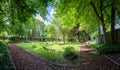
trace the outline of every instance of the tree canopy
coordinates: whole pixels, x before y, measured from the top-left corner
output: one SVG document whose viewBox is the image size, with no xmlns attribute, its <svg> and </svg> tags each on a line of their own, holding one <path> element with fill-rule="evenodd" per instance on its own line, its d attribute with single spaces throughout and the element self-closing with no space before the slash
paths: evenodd
<svg viewBox="0 0 120 70">
<path fill-rule="evenodd" d="M 40 14 L 40 16 L 44 19 L 46 19 L 46 15 L 48 14 L 47 7 L 51 4 L 52 0 L 1 0 L 0 3 L 0 16 L 1 14 L 0 19 L 0 32 L 8 31 L 7 32 L 7 33 L 17 35 L 22 35 L 20 36 L 27 35 L 25 34 L 29 31 L 30 34 L 31 28 L 32 30 L 33 31 L 32 27 L 35 30 L 34 33 L 36 30 L 37 29 L 38 31 L 38 27 L 36 28 L 36 26 L 39 25 L 35 23 L 37 22 L 32 22 L 35 20 L 33 20 L 36 15 L 39 14 Z M 43 24 L 40 22 L 39 22 L 39 23 Z"/>
<path fill-rule="evenodd" d="M 119 7 L 120 5 L 120 1 L 118 0 L 1 0 L 0 3 L 0 21 L 1 25 L 0 28 L 0 32 L 3 33 L 8 32 L 6 33 L 10 35 L 25 36 L 40 36 L 52 38 L 58 37 L 60 35 L 65 43 L 65 38 L 67 38 L 71 36 L 74 38 L 78 38 L 79 41 L 80 37 L 85 37 L 93 36 L 95 37 L 97 35 L 103 35 L 103 39 L 104 43 L 107 43 L 107 31 L 110 31 L 111 33 L 110 38 L 112 39 L 112 43 L 116 42 L 115 41 L 114 36 L 115 24 L 117 20 L 119 20 L 120 11 Z M 50 9 L 48 13 L 47 7 L 52 5 L 52 9 L 54 9 L 56 13 L 54 14 L 54 18 L 50 19 L 49 18 L 51 24 L 47 25 L 46 26 L 44 20 L 47 20 L 48 17 L 46 16 L 50 11 Z M 39 20 L 38 20 L 34 17 L 39 14 L 42 17 L 43 21 Z M 84 35 L 84 34 L 88 34 L 85 36 Z M 96 33 L 97 32 L 99 33 Z M 90 36 L 87 36 L 88 35 Z"/>
<path fill-rule="evenodd" d="M 110 26 L 111 26 L 112 31 L 113 30 L 115 29 L 113 28 L 112 30 L 112 26 L 114 27 L 115 17 L 116 15 L 120 15 L 117 13 L 119 12 L 119 8 L 118 6 L 120 5 L 120 1 L 118 0 L 112 1 L 114 0 L 73 0 L 75 1 L 71 0 L 60 0 L 56 2 L 55 3 L 54 5 L 56 9 L 56 18 L 58 18 L 61 23 L 64 22 L 63 24 L 67 25 L 69 28 L 70 26 L 73 27 L 77 24 L 80 23 L 80 25 L 81 29 L 86 30 L 86 29 L 91 30 L 93 31 L 97 29 L 101 26 L 102 26 L 102 30 L 104 38 L 104 43 L 106 43 L 107 42 L 106 31 L 109 25 Z M 112 25 L 110 25 L 111 23 Z M 116 13 L 118 14 L 115 14 Z"/>
</svg>

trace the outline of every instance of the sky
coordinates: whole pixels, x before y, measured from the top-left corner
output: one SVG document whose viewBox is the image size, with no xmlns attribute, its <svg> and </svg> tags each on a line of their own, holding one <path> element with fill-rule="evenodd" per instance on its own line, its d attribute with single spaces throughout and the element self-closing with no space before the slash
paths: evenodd
<svg viewBox="0 0 120 70">
<path fill-rule="evenodd" d="M 35 18 L 41 20 L 39 21 L 43 21 L 46 25 L 50 24 L 50 21 L 55 17 L 53 16 L 55 13 L 54 8 L 53 8 L 50 6 L 47 7 L 48 13 L 49 14 L 45 17 L 47 17 L 48 21 L 43 19 L 40 15 L 41 14 L 37 14 L 35 17 Z"/>
</svg>

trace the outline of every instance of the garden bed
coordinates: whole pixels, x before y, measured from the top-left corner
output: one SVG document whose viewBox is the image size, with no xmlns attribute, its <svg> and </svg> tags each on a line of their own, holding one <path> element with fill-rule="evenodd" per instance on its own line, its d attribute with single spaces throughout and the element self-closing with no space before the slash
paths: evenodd
<svg viewBox="0 0 120 70">
<path fill-rule="evenodd" d="M 79 65 L 78 60 L 79 62 L 80 45 L 79 43 L 68 43 L 60 45 L 60 43 L 56 42 L 32 42 L 34 41 L 27 43 L 22 42 L 24 43 L 18 43 L 17 46 L 18 46 L 26 51 L 30 52 L 30 53 L 34 54 L 34 55 L 39 57 L 39 56 L 44 58 L 44 59 L 49 61 L 53 63 L 59 64 L 62 65 L 60 64 L 65 65 Z M 70 49 L 66 47 L 72 47 L 70 46 L 74 47 L 72 51 L 72 52 L 70 52 L 70 54 L 75 55 L 74 54 L 74 53 L 79 56 L 75 57 L 75 59 L 72 58 L 70 59 L 65 58 L 64 55 L 69 55 L 70 57 L 71 55 L 63 53 L 65 52 L 65 48 Z M 67 50 L 68 52 L 71 51 L 72 50 Z M 73 52 L 74 50 L 76 52 Z"/>
<path fill-rule="evenodd" d="M 46 61 L 42 58 L 40 57 L 36 57 L 35 55 L 31 55 L 31 54 L 21 49 L 14 44 L 9 44 L 9 48 L 12 58 L 13 56 L 13 61 L 14 61 L 16 65 L 16 69 L 19 70 L 116 70 L 116 65 L 112 62 L 105 58 L 103 55 L 99 56 L 93 55 L 88 55 L 90 54 L 86 52 L 92 49 L 89 49 L 91 48 L 81 46 L 81 49 L 80 62 L 76 62 L 81 64 L 78 66 L 69 66 L 61 65 L 50 63 Z"/>
<path fill-rule="evenodd" d="M 14 63 L 13 63 L 9 53 L 9 51 L 6 45 L 2 42 L 0 42 L 0 69 L 3 70 L 15 70 L 15 68 Z"/>
<path fill-rule="evenodd" d="M 87 42 L 87 44 L 94 48 L 98 50 L 98 53 L 104 55 L 104 57 L 105 57 L 112 62 L 117 65 L 118 70 L 120 69 L 120 44 L 100 44 L 93 42 Z"/>
<path fill-rule="evenodd" d="M 119 53 L 120 51 L 120 44 L 109 44 L 111 43 L 106 44 L 102 44 L 94 42 L 92 42 L 88 41 L 87 43 L 86 41 L 86 44 L 94 48 L 100 52 L 100 53 L 107 54 L 112 54 Z"/>
</svg>

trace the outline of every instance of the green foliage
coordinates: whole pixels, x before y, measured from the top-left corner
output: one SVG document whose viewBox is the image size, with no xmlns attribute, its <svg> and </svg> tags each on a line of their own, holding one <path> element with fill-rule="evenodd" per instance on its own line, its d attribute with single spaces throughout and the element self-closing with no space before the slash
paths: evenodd
<svg viewBox="0 0 120 70">
<path fill-rule="evenodd" d="M 10 68 L 10 70 L 14 69 L 12 59 L 11 61 L 10 56 L 8 52 L 7 46 L 2 42 L 0 42 L 0 69 L 3 70 L 9 70 Z"/>
<path fill-rule="evenodd" d="M 0 28 L 0 33 L 3 32 L 7 32 L 9 36 L 10 35 L 25 36 L 32 36 L 34 34 L 40 34 L 40 31 L 37 30 L 41 28 L 37 27 L 40 25 L 36 24 L 41 22 L 36 22 L 36 21 L 34 22 L 33 18 L 35 18 L 36 14 L 40 14 L 40 16 L 44 19 L 45 19 L 47 14 L 48 14 L 47 8 L 45 7 L 47 7 L 51 4 L 52 0 L 33 0 L 35 1 L 27 0 L 8 0 L 10 1 L 4 0 L 6 1 L 2 0 L 0 2 L 0 25 L 1 23 Z M 33 33 L 34 32 L 36 33 Z"/>
<path fill-rule="evenodd" d="M 120 45 L 118 44 L 100 44 L 92 42 L 90 42 L 86 43 L 92 47 L 96 48 L 98 50 L 103 53 L 116 53 L 120 51 Z"/>
<path fill-rule="evenodd" d="M 101 50 L 105 53 L 115 53 L 120 51 L 120 45 L 118 44 L 103 44 L 101 45 L 100 46 L 100 50 Z"/>
<path fill-rule="evenodd" d="M 89 28 L 93 30 L 96 29 L 95 25 L 98 25 L 98 21 L 94 20 L 96 19 L 94 15 L 94 12 L 90 9 L 92 9 L 90 5 L 90 1 L 88 0 L 84 1 L 80 0 L 71 1 L 73 0 L 65 1 L 67 0 L 61 0 L 56 3 L 58 5 L 55 5 L 56 9 L 56 18 L 58 18 L 58 20 L 62 23 L 60 24 L 64 24 L 66 27 L 70 28 L 74 28 L 72 27 L 76 26 L 76 24 L 80 23 L 81 24 L 81 28 L 79 28 L 83 30 L 88 29 L 89 31 Z"/>
<path fill-rule="evenodd" d="M 32 45 L 33 48 L 36 48 L 37 47 L 36 43 L 33 42 Z"/>
<path fill-rule="evenodd" d="M 6 44 L 11 41 L 9 40 L 0 40 L 1 43 L 2 41 L 2 43 Z"/>
<path fill-rule="evenodd" d="M 96 55 L 96 56 L 100 55 L 99 51 L 91 51 L 90 54 Z"/>
<path fill-rule="evenodd" d="M 95 42 L 87 41 L 86 44 L 89 45 L 98 44 Z"/>
<path fill-rule="evenodd" d="M 64 49 L 64 54 L 63 52 L 64 57 L 70 60 L 72 60 L 76 58 L 77 56 L 76 52 L 74 48 L 70 46 L 69 46 L 65 48 Z"/>
<path fill-rule="evenodd" d="M 63 60 L 65 59 L 62 58 L 62 54 L 57 55 L 59 54 L 57 54 L 53 51 L 49 51 L 44 49 L 43 46 L 47 46 L 48 44 L 45 42 L 32 42 L 28 43 L 23 43 L 17 44 L 19 47 L 34 54 L 38 56 L 41 56 L 51 61 L 58 62 L 64 61 Z M 31 44 L 37 45 L 33 50 L 33 45 Z M 59 61 L 60 59 L 61 61 Z"/>
<path fill-rule="evenodd" d="M 57 34 L 57 31 L 54 25 L 55 24 L 50 24 L 46 26 L 45 30 L 47 35 L 45 35 L 49 38 L 55 38 Z"/>
<path fill-rule="evenodd" d="M 56 9 L 55 19 L 56 17 L 57 19 L 60 23 L 64 25 L 68 28 L 69 28 L 69 29 L 74 27 L 75 26 L 79 23 L 80 25 L 80 29 L 81 31 L 84 30 L 91 32 L 91 34 L 97 30 L 98 30 L 98 27 L 101 26 L 102 26 L 102 27 L 104 42 L 105 43 L 107 42 L 106 31 L 111 29 L 109 28 L 114 26 L 112 26 L 108 23 L 114 24 L 113 25 L 115 24 L 110 22 L 113 21 L 113 22 L 116 20 L 112 20 L 112 18 L 116 18 L 116 15 L 120 15 L 118 13 L 119 11 L 118 6 L 120 6 L 120 2 L 119 0 L 113 1 L 115 0 L 73 0 L 75 1 L 71 0 L 57 0 L 59 1 L 55 1 L 55 5 L 54 5 Z M 111 14 L 113 10 L 111 9 L 114 8 L 115 14 L 115 16 L 111 16 L 113 15 Z"/>
<path fill-rule="evenodd" d="M 53 51 L 49 51 L 42 48 L 38 49 L 35 50 L 39 52 L 38 54 L 43 57 L 51 61 L 58 62 L 59 60 L 63 60 L 62 61 L 65 60 L 61 57 L 61 53 L 60 55 L 58 55 Z M 60 62 L 61 62 L 61 61 L 60 61 Z"/>
<path fill-rule="evenodd" d="M 91 34 L 91 37 L 94 38 L 98 37 L 98 32 L 95 32 Z"/>
</svg>

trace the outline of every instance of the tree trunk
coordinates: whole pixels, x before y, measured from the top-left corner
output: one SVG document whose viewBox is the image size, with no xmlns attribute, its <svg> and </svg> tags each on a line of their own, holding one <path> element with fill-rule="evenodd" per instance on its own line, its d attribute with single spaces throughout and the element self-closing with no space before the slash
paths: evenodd
<svg viewBox="0 0 120 70">
<path fill-rule="evenodd" d="M 99 20 L 101 21 L 103 34 L 103 39 L 104 43 L 108 43 L 107 42 L 106 30 L 104 21 L 103 10 L 102 11 L 103 5 L 103 0 L 100 0 L 100 14 L 98 13 L 96 7 L 92 1 L 91 0 L 91 5 L 94 10 L 95 13 Z"/>
<path fill-rule="evenodd" d="M 99 25 L 98 30 L 98 42 L 101 43 L 102 43 L 101 34 L 101 29 Z"/>
<path fill-rule="evenodd" d="M 107 38 L 106 31 L 105 24 L 103 19 L 101 19 L 102 25 L 103 36 L 103 40 L 104 44 L 107 43 Z"/>
<path fill-rule="evenodd" d="M 54 41 L 54 38 L 51 38 L 52 42 Z"/>
<path fill-rule="evenodd" d="M 65 43 L 65 35 L 63 33 L 63 43 Z"/>
<path fill-rule="evenodd" d="M 78 39 L 79 43 L 80 41 L 80 32 L 77 33 Z"/>
<path fill-rule="evenodd" d="M 111 1 L 112 3 L 111 16 L 111 40 L 114 45 L 115 41 L 115 35 L 114 37 L 115 33 L 114 34 L 115 26 L 115 6 L 114 8 L 115 4 L 115 1 L 113 0 Z"/>
<path fill-rule="evenodd" d="M 100 9 L 101 17 L 100 18 L 102 26 L 103 35 L 103 39 L 104 43 L 107 43 L 107 39 L 106 32 L 106 26 L 104 21 L 103 10 L 102 11 L 103 5 L 103 0 L 100 0 Z"/>
</svg>

